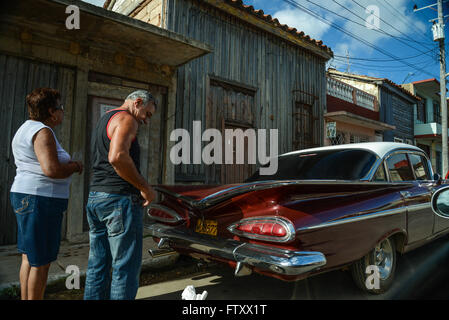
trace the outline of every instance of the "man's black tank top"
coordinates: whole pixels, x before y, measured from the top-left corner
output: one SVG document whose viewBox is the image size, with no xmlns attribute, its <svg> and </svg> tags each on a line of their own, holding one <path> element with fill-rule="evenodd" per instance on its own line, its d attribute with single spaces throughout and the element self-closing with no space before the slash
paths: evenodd
<svg viewBox="0 0 449 320">
<path fill-rule="evenodd" d="M 108 156 L 110 145 L 110 138 L 107 133 L 108 126 L 112 118 L 120 112 L 126 112 L 128 111 L 115 109 L 108 112 L 100 118 L 94 131 L 91 139 L 92 169 L 92 177 L 90 185 L 90 191 L 103 192 L 117 194 L 140 194 L 139 190 L 118 175 L 108 160 Z M 140 148 L 136 137 L 132 143 L 130 148 L 129 153 L 137 169 L 140 174 Z"/>
</svg>

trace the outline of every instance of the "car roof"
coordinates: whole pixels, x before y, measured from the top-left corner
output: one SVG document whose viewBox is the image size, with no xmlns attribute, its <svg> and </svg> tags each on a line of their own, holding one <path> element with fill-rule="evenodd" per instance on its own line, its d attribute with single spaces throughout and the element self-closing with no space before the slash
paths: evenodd
<svg viewBox="0 0 449 320">
<path fill-rule="evenodd" d="M 394 150 L 399 149 L 407 149 L 415 151 L 419 151 L 423 152 L 423 150 L 415 146 L 409 144 L 393 142 L 365 142 L 367 143 L 362 143 L 346 144 L 330 146 L 314 148 L 306 149 L 299 150 L 283 154 L 281 156 L 294 154 L 307 153 L 319 151 L 334 150 L 350 149 L 357 150 L 365 150 L 370 151 L 382 158 L 388 153 Z"/>
</svg>

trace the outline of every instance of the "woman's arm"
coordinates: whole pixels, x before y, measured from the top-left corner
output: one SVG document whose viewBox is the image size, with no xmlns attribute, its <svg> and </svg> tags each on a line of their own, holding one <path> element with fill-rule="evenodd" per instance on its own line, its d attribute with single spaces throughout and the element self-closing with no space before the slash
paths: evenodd
<svg viewBox="0 0 449 320">
<path fill-rule="evenodd" d="M 54 179 L 62 179 L 66 178 L 70 176 L 75 172 L 82 173 L 82 164 L 79 162 L 75 162 L 71 161 L 67 163 L 60 163 L 58 159 L 56 146 L 56 142 L 52 132 L 47 128 L 42 128 L 33 138 L 33 143 L 35 152 L 43 172 L 47 176 Z"/>
</svg>

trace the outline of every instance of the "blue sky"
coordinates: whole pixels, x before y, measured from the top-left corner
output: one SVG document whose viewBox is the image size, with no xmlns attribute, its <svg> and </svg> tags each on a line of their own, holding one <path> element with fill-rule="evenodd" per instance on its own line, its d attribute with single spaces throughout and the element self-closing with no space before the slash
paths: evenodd
<svg viewBox="0 0 449 320">
<path fill-rule="evenodd" d="M 260 9 L 278 19 L 281 24 L 286 24 L 306 33 L 315 39 L 322 41 L 333 50 L 335 57 L 327 65 L 343 71 L 349 71 L 353 73 L 389 79 L 399 84 L 419 80 L 433 78 L 439 80 L 438 43 L 433 41 L 430 19 L 437 18 L 436 10 L 429 9 L 413 12 L 413 5 L 416 4 L 421 7 L 436 3 L 436 0 L 263 0 L 244 0 L 244 4 L 251 5 L 256 9 Z M 105 0 L 84 0 L 90 3 L 101 6 Z M 368 29 L 367 25 L 375 23 L 377 19 L 379 29 Z M 449 39 L 446 39 L 446 55 L 449 56 Z M 449 14 L 449 2 L 446 2 L 444 14 Z M 310 13 L 319 15 L 329 23 L 321 21 Z M 368 7 L 375 11 L 366 12 Z M 297 3 L 302 9 L 291 4 Z M 305 13 L 304 8 L 310 11 Z"/>
<path fill-rule="evenodd" d="M 277 18 L 282 23 L 301 30 L 315 39 L 321 40 L 332 49 L 336 57 L 328 64 L 342 71 L 347 71 L 349 58 L 349 72 L 377 77 L 385 77 L 399 84 L 407 82 L 431 78 L 439 80 L 438 43 L 433 41 L 430 19 L 437 18 L 436 10 L 429 9 L 413 12 L 413 5 L 417 4 L 420 8 L 437 2 L 434 0 L 309 0 L 294 0 L 290 1 L 278 0 L 246 0 L 247 4 L 253 5 L 257 9 L 262 9 L 265 13 Z M 379 21 L 378 29 L 374 30 L 366 27 L 368 18 L 369 23 L 374 23 L 374 19 Z M 310 12 L 317 14 L 338 28 L 331 26 L 311 15 Z M 311 11 L 307 13 L 303 10 L 288 3 L 295 2 Z M 449 14 L 449 3 L 445 3 L 445 14 Z M 368 6 L 375 6 L 374 11 L 366 12 Z M 361 60 L 363 59 L 382 60 L 382 61 Z M 344 33 L 342 29 L 351 34 Z"/>
</svg>

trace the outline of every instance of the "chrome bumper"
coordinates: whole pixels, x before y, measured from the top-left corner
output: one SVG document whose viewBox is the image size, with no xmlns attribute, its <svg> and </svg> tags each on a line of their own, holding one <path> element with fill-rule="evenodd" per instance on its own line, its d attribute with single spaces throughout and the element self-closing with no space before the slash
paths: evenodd
<svg viewBox="0 0 449 320">
<path fill-rule="evenodd" d="M 186 249 L 237 262 L 236 275 L 239 275 L 249 265 L 264 270 L 284 275 L 299 275 L 316 269 L 326 264 L 326 258 L 322 253 L 318 252 L 297 251 L 287 250 L 279 248 L 242 242 L 230 239 L 216 238 L 194 232 L 190 230 L 167 226 L 158 223 L 154 223 L 145 227 L 151 231 L 153 236 L 161 239 L 159 246 L 163 249 L 165 244 L 172 245 L 175 247 Z"/>
</svg>

